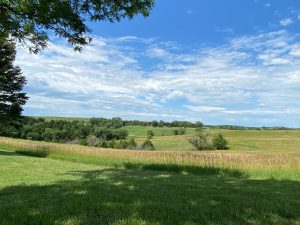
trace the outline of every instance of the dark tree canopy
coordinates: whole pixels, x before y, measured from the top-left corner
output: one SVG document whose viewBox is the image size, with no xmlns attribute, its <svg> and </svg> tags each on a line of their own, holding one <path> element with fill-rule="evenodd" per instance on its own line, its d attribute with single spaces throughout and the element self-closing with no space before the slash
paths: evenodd
<svg viewBox="0 0 300 225">
<path fill-rule="evenodd" d="M 15 46 L 15 42 L 2 38 L 0 41 L 0 130 L 1 126 L 16 125 L 21 117 L 22 110 L 21 106 L 25 104 L 27 99 L 26 94 L 22 93 L 22 89 L 26 82 L 26 78 L 22 75 L 21 70 L 18 66 L 13 65 L 15 58 L 16 53 Z"/>
<path fill-rule="evenodd" d="M 28 45 L 29 49 L 35 53 L 46 47 L 48 39 L 47 31 L 51 29 L 57 36 L 65 38 L 76 50 L 81 50 L 82 46 L 90 42 L 88 35 L 90 31 L 86 24 L 87 21 L 104 21 L 115 22 L 125 18 L 131 18 L 137 14 L 141 14 L 144 16 L 148 16 L 154 4 L 154 0 L 0 0 L 0 34 L 9 35 L 17 39 L 22 43 Z"/>
</svg>

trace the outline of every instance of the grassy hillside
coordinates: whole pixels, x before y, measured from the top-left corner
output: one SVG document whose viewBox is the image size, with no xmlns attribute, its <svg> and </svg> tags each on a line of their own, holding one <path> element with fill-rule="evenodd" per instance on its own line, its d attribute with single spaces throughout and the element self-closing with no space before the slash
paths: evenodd
<svg viewBox="0 0 300 225">
<path fill-rule="evenodd" d="M 239 131 L 233 130 L 222 130 L 214 129 L 208 130 L 212 136 L 217 133 L 222 133 L 229 142 L 230 151 L 240 151 L 263 152 L 272 152 L 276 151 L 283 152 L 300 152 L 300 130 L 287 130 L 289 131 L 281 130 L 243 130 Z M 194 132 L 194 129 L 187 129 L 187 135 L 182 135 L 174 136 L 172 133 L 173 128 L 157 128 L 154 130 L 155 135 L 151 141 L 154 143 L 156 150 L 173 151 L 187 151 L 194 150 L 190 144 L 187 140 Z M 148 129 L 146 129 L 143 127 L 125 127 L 129 132 L 130 135 L 135 136 L 138 142 L 142 142 Z M 160 135 L 163 133 L 165 135 Z"/>
<path fill-rule="evenodd" d="M 59 144 L 4 138 L 0 138 L 0 149 L 12 150 L 25 155 L 51 158 L 105 166 L 112 166 L 116 168 L 131 168 L 163 169 L 187 172 L 198 173 L 198 169 L 207 168 L 212 168 L 220 170 L 224 173 L 231 173 L 235 171 L 237 175 L 250 176 L 256 178 L 300 179 L 300 153 L 294 153 L 278 152 L 274 153 L 266 152 L 246 152 L 224 151 L 191 152 L 175 151 L 142 151 L 98 148 L 66 144 Z"/>
<path fill-rule="evenodd" d="M 155 136 L 173 136 L 174 134 L 174 130 L 180 128 L 164 127 L 153 127 L 135 126 L 124 126 L 126 127 L 122 127 L 127 130 L 130 136 L 137 137 L 145 137 L 147 136 L 147 132 L 148 130 L 152 130 L 153 131 Z M 186 133 L 187 135 L 195 133 L 195 129 L 193 128 L 186 128 Z"/>
<path fill-rule="evenodd" d="M 206 224 L 222 225 L 227 224 L 238 225 L 242 224 L 275 225 L 296 225 L 300 223 L 300 176 L 296 179 L 289 179 L 288 171 L 283 172 L 285 178 L 279 179 L 268 177 L 255 178 L 251 175 L 246 176 L 228 167 L 225 173 L 216 167 L 197 167 L 197 173 L 189 172 L 182 173 L 174 167 L 152 166 L 152 170 L 148 167 L 130 167 L 131 169 L 116 167 L 98 166 L 91 162 L 83 164 L 78 162 L 72 162 L 67 159 L 61 160 L 56 160 L 49 158 L 39 158 L 20 155 L 13 152 L 0 151 L 0 225 L 39 224 L 77 225 L 96 224 L 140 225 L 177 224 L 187 225 Z M 40 143 L 39 148 L 43 147 Z"/>
</svg>

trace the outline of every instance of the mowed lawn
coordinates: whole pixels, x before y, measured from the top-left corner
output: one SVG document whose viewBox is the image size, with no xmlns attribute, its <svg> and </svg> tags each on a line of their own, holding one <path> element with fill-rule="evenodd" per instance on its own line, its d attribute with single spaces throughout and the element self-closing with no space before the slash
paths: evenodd
<svg viewBox="0 0 300 225">
<path fill-rule="evenodd" d="M 0 151 L 0 225 L 15 225 L 26 224 L 30 225 L 41 224 L 64 224 L 73 225 L 104 224 L 168 224 L 172 225 L 176 224 L 189 225 L 195 224 L 234 225 L 271 225 L 278 224 L 295 225 L 300 224 L 300 181 L 296 180 L 292 181 L 271 179 L 254 179 L 250 177 L 232 177 L 205 170 L 197 175 L 160 171 L 119 169 L 44 158 L 38 158 L 18 155 L 12 152 Z"/>
</svg>

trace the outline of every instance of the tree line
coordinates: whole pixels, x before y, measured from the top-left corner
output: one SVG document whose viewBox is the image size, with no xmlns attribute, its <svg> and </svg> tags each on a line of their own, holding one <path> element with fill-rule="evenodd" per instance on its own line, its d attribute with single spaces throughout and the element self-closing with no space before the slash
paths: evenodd
<svg viewBox="0 0 300 225">
<path fill-rule="evenodd" d="M 154 146 L 149 139 L 149 133 L 147 139 L 140 145 L 137 144 L 134 139 L 128 139 L 128 131 L 122 127 L 133 125 L 137 126 L 168 127 L 182 127 L 174 131 L 175 136 L 184 134 L 184 128 L 188 127 L 193 128 L 198 128 L 203 126 L 202 122 L 175 121 L 171 122 L 159 121 L 137 121 L 123 120 L 118 117 L 109 119 L 105 118 L 92 118 L 86 121 L 70 121 L 66 119 L 64 120 L 45 120 L 44 118 L 24 117 L 19 123 L 18 126 L 10 125 L 0 126 L 0 136 L 2 136 L 32 140 L 41 141 L 63 143 L 67 143 L 87 145 L 96 147 L 128 149 L 139 149 L 154 150 Z"/>
</svg>

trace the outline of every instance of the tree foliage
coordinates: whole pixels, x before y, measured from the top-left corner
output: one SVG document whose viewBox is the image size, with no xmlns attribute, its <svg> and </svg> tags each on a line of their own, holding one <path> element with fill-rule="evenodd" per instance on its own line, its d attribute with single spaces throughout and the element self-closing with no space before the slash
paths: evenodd
<svg viewBox="0 0 300 225">
<path fill-rule="evenodd" d="M 200 132 L 199 132 L 192 137 L 187 140 L 192 144 L 195 149 L 200 151 L 205 150 L 210 150 L 214 149 L 212 145 L 211 140 L 209 138 L 209 133 L 207 132 L 202 131 Z"/>
<path fill-rule="evenodd" d="M 148 139 L 146 139 L 142 144 L 141 146 L 143 150 L 147 150 L 151 151 L 155 150 L 155 148 L 152 142 Z"/>
<path fill-rule="evenodd" d="M 154 137 L 154 132 L 152 130 L 148 130 L 147 133 L 147 137 L 148 139 L 152 139 L 153 135 Z"/>
<path fill-rule="evenodd" d="M 214 146 L 217 150 L 224 150 L 228 149 L 227 144 L 228 146 L 228 142 L 223 136 L 223 135 L 219 133 L 220 134 L 218 134 L 214 136 L 212 141 Z"/>
<path fill-rule="evenodd" d="M 192 137 L 187 140 L 192 144 L 195 149 L 200 151 L 205 150 L 216 150 L 214 149 L 221 150 L 226 150 L 228 149 L 227 144 L 228 146 L 228 141 L 224 138 L 222 134 L 219 133 L 211 138 L 208 132 L 204 130 L 200 130 L 202 131 L 199 131 Z"/>
<path fill-rule="evenodd" d="M 0 134 L 6 131 L 10 125 L 18 126 L 20 122 L 22 110 L 22 106 L 26 103 L 27 98 L 26 94 L 22 92 L 23 87 L 26 83 L 26 79 L 22 74 L 21 69 L 13 64 L 16 56 L 15 43 L 7 38 L 1 38 L 0 41 L 0 122 L 2 130 L 0 126 Z M 5 130 L 2 128 L 5 127 Z"/>
<path fill-rule="evenodd" d="M 131 19 L 134 15 L 141 14 L 144 16 L 148 16 L 154 4 L 154 0 L 0 0 L 0 34 L 10 35 L 28 46 L 31 51 L 35 53 L 47 46 L 48 36 L 48 31 L 51 30 L 57 36 L 65 38 L 70 44 L 74 46 L 75 50 L 79 50 L 91 40 L 88 34 L 90 30 L 87 25 L 87 21 L 104 21 L 115 22 L 119 21 L 123 18 L 127 18 Z"/>
</svg>

